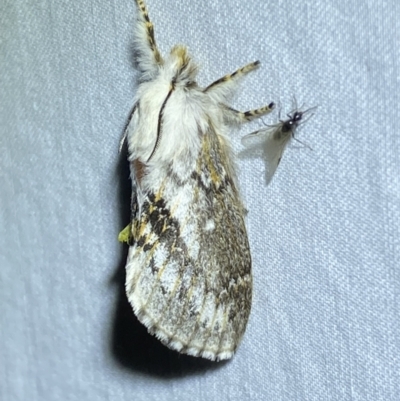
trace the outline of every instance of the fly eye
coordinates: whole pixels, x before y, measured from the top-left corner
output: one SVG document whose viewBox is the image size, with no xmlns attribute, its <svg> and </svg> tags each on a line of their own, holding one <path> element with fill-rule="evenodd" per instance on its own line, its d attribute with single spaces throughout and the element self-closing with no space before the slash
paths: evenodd
<svg viewBox="0 0 400 401">
<path fill-rule="evenodd" d="M 297 111 L 293 117 L 293 121 L 297 122 L 301 120 L 302 118 L 303 113 L 299 112 L 298 113 Z"/>
</svg>

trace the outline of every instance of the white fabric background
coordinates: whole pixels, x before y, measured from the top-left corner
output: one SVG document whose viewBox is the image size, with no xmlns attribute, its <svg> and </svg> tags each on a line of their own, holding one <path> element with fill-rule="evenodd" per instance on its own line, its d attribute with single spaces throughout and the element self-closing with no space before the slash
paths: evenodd
<svg viewBox="0 0 400 401">
<path fill-rule="evenodd" d="M 156 400 L 398 400 L 400 392 L 399 264 L 400 184 L 399 88 L 400 72 L 400 3 L 395 0 L 340 1 L 336 0 L 273 1 L 205 0 L 148 1 L 149 13 L 155 24 L 157 40 L 164 54 L 175 43 L 186 43 L 202 68 L 199 81 L 204 85 L 246 63 L 260 58 L 263 67 L 246 80 L 233 105 L 242 109 L 280 100 L 286 112 L 294 95 L 308 106 L 319 105 L 317 113 L 299 132 L 298 137 L 313 148 L 313 152 L 296 144 L 287 150 L 271 185 L 265 187 L 263 160 L 239 157 L 240 183 L 249 212 L 247 220 L 254 262 L 254 303 L 248 329 L 237 355 L 229 363 L 215 364 L 181 356 L 164 348 L 136 321 L 123 293 L 125 247 L 116 242 L 118 232 L 128 222 L 130 187 L 125 156 L 118 156 L 118 145 L 132 102 L 136 79 L 132 58 L 132 27 L 136 10 L 132 0 L 104 1 L 1 0 L 0 11 L 0 399 L 9 401 Z M 236 151 L 241 152 L 240 137 L 261 125 L 260 121 L 231 134 Z M 272 124 L 277 114 L 265 120 Z"/>
</svg>

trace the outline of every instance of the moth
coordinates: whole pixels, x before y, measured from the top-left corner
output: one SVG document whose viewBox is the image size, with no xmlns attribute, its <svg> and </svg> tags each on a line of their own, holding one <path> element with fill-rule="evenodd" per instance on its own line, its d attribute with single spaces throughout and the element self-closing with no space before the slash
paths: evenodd
<svg viewBox="0 0 400 401">
<path fill-rule="evenodd" d="M 247 135 L 242 138 L 242 144 L 246 146 L 249 150 L 262 150 L 265 162 L 266 162 L 266 180 L 268 185 L 270 183 L 282 158 L 284 152 L 292 137 L 301 143 L 303 143 L 294 137 L 295 133 L 300 124 L 305 122 L 304 116 L 308 114 L 308 118 L 312 117 L 311 111 L 315 110 L 317 107 L 313 107 L 304 111 L 300 110 L 296 105 L 292 112 L 288 113 L 286 121 L 279 118 L 279 122 L 265 127 Z"/>
<path fill-rule="evenodd" d="M 127 140 L 132 183 L 132 212 L 131 223 L 120 235 L 120 240 L 130 242 L 126 271 L 126 291 L 127 297 L 139 321 L 166 346 L 181 353 L 216 360 L 230 359 L 238 346 L 245 331 L 251 308 L 252 294 L 251 258 L 244 218 L 245 211 L 239 192 L 229 134 L 230 127 L 250 121 L 270 112 L 275 107 L 273 103 L 258 109 L 242 112 L 229 107 L 229 100 L 241 78 L 258 67 L 258 61 L 249 64 L 205 87 L 199 86 L 196 80 L 198 68 L 185 46 L 177 44 L 164 59 L 156 44 L 153 25 L 143 0 L 136 0 L 138 11 L 134 34 L 137 64 L 140 76 L 134 105 L 122 143 Z"/>
</svg>

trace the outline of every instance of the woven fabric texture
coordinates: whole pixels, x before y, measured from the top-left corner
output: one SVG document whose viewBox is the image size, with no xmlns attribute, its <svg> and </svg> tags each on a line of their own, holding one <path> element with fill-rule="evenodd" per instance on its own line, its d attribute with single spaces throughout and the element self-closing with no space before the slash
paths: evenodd
<svg viewBox="0 0 400 401">
<path fill-rule="evenodd" d="M 152 338 L 136 320 L 123 292 L 126 247 L 117 242 L 117 234 L 129 221 L 130 184 L 126 154 L 118 155 L 118 146 L 136 89 L 131 30 L 136 10 L 133 0 L 103 1 L 2 0 L 0 10 L 0 399 L 9 401 L 160 400 L 388 401 L 398 401 L 400 392 L 400 272 L 400 138 L 398 124 L 400 117 L 400 3 L 396 0 L 339 1 L 335 0 L 274 1 L 204 0 L 147 1 L 160 49 L 165 54 L 174 43 L 186 43 L 201 67 L 199 82 L 203 86 L 249 62 L 260 59 L 263 66 L 244 80 L 233 104 L 242 110 L 280 101 L 283 115 L 290 110 L 293 97 L 306 106 L 319 106 L 314 116 L 298 132 L 297 137 L 313 150 L 295 142 L 287 149 L 271 185 L 265 186 L 263 159 L 246 155 L 239 138 L 263 125 L 260 120 L 231 133 L 238 159 L 239 179 L 248 214 L 247 222 L 253 258 L 254 298 L 250 321 L 242 344 L 231 362 L 216 364 L 177 355 Z M 278 112 L 264 118 L 266 124 L 277 122 Z"/>
</svg>

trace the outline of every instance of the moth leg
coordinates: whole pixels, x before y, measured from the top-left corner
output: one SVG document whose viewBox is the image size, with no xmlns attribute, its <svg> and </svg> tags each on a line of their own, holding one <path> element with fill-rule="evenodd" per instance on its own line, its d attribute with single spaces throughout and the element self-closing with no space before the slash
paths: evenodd
<svg viewBox="0 0 400 401">
<path fill-rule="evenodd" d="M 154 33 L 154 27 L 152 22 L 150 21 L 146 5 L 144 0 L 136 0 L 136 2 L 139 12 L 137 19 L 135 34 L 136 38 L 137 52 L 137 60 L 139 68 L 144 71 L 147 71 L 163 64 L 163 60 L 156 44 Z"/>
<path fill-rule="evenodd" d="M 257 109 L 249 110 L 244 112 L 236 110 L 228 106 L 225 106 L 223 112 L 225 121 L 229 124 L 242 124 L 253 120 L 262 117 L 262 116 L 270 113 L 274 109 L 275 105 L 272 101 L 271 103 L 267 105 Z"/>
<path fill-rule="evenodd" d="M 238 80 L 250 72 L 258 68 L 260 64 L 260 61 L 256 61 L 246 65 L 242 67 L 230 74 L 225 75 L 212 83 L 203 90 L 204 92 L 215 91 L 215 92 L 220 91 L 222 92 L 221 95 L 235 88 Z"/>
</svg>

